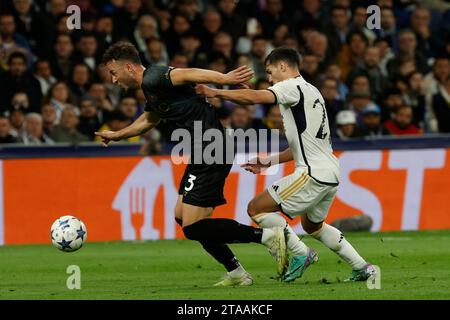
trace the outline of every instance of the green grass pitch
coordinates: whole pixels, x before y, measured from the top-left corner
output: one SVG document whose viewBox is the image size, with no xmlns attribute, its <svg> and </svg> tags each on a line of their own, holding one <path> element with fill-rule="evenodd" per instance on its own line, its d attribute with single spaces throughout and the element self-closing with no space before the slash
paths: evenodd
<svg viewBox="0 0 450 320">
<path fill-rule="evenodd" d="M 88 243 L 80 251 L 73 253 L 62 253 L 50 245 L 36 246 L 12 246 L 0 247 L 0 299 L 223 299 L 429 299 L 450 299 L 450 230 L 446 231 L 378 233 L 359 233 L 347 234 L 348 239 L 366 259 L 381 268 L 381 290 L 369 290 L 364 283 L 344 283 L 343 279 L 349 274 L 350 268 L 334 254 L 317 241 L 309 237 L 304 237 L 304 241 L 319 251 L 319 262 L 308 269 L 303 278 L 291 284 L 280 283 L 272 278 L 275 273 L 275 264 L 264 247 L 253 244 L 236 244 L 231 247 L 247 270 L 252 273 L 255 283 L 250 287 L 228 288 L 216 288 L 211 285 L 218 281 L 224 273 L 223 268 L 204 252 L 198 243 L 184 240 L 168 241 Z M 68 290 L 66 286 L 68 265 L 78 265 L 81 269 L 81 290 Z"/>
</svg>

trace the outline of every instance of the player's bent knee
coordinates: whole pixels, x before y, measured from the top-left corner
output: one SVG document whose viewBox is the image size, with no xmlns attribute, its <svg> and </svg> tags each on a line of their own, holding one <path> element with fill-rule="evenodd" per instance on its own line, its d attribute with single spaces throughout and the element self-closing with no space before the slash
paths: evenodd
<svg viewBox="0 0 450 320">
<path fill-rule="evenodd" d="M 257 208 L 256 207 L 255 202 L 256 201 L 252 200 L 248 203 L 247 210 L 247 212 L 250 217 L 252 217 L 258 214 Z"/>
</svg>

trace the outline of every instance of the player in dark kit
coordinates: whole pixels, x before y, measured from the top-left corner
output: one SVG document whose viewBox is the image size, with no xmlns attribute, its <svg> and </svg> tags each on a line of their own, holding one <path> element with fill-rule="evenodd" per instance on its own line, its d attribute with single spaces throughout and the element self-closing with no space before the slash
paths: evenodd
<svg viewBox="0 0 450 320">
<path fill-rule="evenodd" d="M 131 125 L 119 131 L 114 132 L 110 131 L 97 132 L 105 146 L 111 141 L 117 141 L 140 135 L 159 125 L 167 135 L 178 127 L 188 130 L 194 139 L 194 121 L 202 121 L 202 130 L 215 129 L 223 130 L 213 107 L 195 93 L 195 84 L 210 83 L 225 85 L 234 85 L 246 82 L 253 76 L 253 71 L 244 66 L 225 74 L 213 71 L 193 68 L 187 69 L 153 66 L 146 69 L 141 63 L 138 52 L 132 44 L 125 42 L 119 42 L 110 47 L 103 56 L 103 63 L 110 71 L 112 82 L 126 90 L 142 88 L 147 100 L 145 112 Z M 224 279 L 215 285 L 221 286 L 250 285 L 254 282 L 252 277 L 242 266 L 226 244 L 231 243 L 259 243 L 265 245 L 278 263 L 278 274 L 282 273 L 286 265 L 286 241 L 283 228 L 261 229 L 243 225 L 231 219 L 218 219 L 210 218 L 215 207 L 226 203 L 223 194 L 225 180 L 231 168 L 231 164 L 198 164 L 191 159 L 180 184 L 179 195 L 175 210 L 175 220 L 182 226 L 185 237 L 200 242 L 206 251 L 225 267 L 228 271 Z M 205 146 L 205 141 L 194 141 L 195 145 Z"/>
</svg>

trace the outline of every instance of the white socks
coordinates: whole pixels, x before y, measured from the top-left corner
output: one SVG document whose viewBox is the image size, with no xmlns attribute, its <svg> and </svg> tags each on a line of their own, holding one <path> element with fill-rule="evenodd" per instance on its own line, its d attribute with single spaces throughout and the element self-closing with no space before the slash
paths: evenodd
<svg viewBox="0 0 450 320">
<path fill-rule="evenodd" d="M 359 270 L 363 268 L 367 263 L 357 252 L 347 240 L 345 239 L 343 234 L 337 229 L 325 223 L 324 222 L 321 229 L 311 235 L 337 254 L 345 261 L 350 264 L 353 270 Z"/>
<path fill-rule="evenodd" d="M 235 278 L 239 278 L 246 274 L 247 273 L 245 269 L 244 269 L 241 264 L 240 266 L 233 270 L 227 273 L 232 277 Z"/>
<path fill-rule="evenodd" d="M 270 236 L 270 230 L 266 230 L 269 228 L 280 227 L 287 227 L 288 232 L 287 241 L 287 246 L 294 256 L 302 256 L 307 254 L 308 247 L 301 241 L 292 229 L 287 223 L 285 219 L 276 213 L 262 213 L 251 218 L 261 227 L 264 228 L 262 242 L 263 244 Z"/>
</svg>

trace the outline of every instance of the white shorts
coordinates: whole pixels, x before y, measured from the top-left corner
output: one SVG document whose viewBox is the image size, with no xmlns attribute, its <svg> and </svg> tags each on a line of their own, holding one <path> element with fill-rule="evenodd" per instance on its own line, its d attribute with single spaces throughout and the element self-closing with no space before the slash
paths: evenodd
<svg viewBox="0 0 450 320">
<path fill-rule="evenodd" d="M 309 220 L 314 223 L 318 223 L 323 222 L 326 218 L 329 210 L 337 192 L 337 186 L 327 185 L 318 182 L 311 177 L 305 172 L 295 171 L 293 174 L 286 176 L 272 184 L 268 189 L 269 193 L 279 206 L 282 212 L 290 217 L 306 214 Z"/>
</svg>

